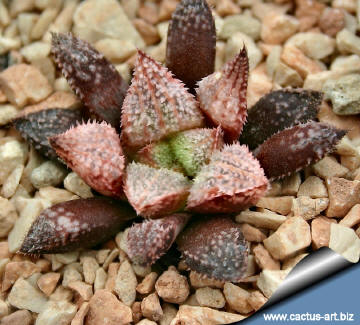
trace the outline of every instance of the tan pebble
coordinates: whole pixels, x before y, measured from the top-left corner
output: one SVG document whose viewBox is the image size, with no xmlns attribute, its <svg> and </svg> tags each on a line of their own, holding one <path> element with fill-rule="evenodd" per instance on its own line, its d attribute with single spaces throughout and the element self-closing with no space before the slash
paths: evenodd
<svg viewBox="0 0 360 325">
<path fill-rule="evenodd" d="M 297 193 L 298 197 L 305 196 L 307 196 L 313 198 L 324 198 L 328 197 L 327 189 L 323 180 L 320 178 L 316 176 L 310 176 L 301 184 Z"/>
<path fill-rule="evenodd" d="M 7 241 L 2 241 L 4 242 L 0 242 L 0 259 L 6 258 L 10 258 L 14 255 L 13 254 L 9 252 L 9 246 Z"/>
<path fill-rule="evenodd" d="M 77 261 L 79 256 L 79 252 L 78 251 L 74 251 L 72 252 L 57 254 L 54 255 L 55 257 L 60 263 L 68 265 L 69 264 L 73 263 Z"/>
<path fill-rule="evenodd" d="M 276 84 L 285 87 L 289 86 L 294 87 L 301 87 L 303 84 L 303 80 L 299 73 L 285 64 L 281 62 L 280 62 L 278 66 L 276 68 L 274 74 L 274 80 Z"/>
<path fill-rule="evenodd" d="M 9 314 L 10 310 L 9 309 L 9 305 L 4 301 L 0 299 L 0 319 L 1 319 Z M 0 324 L 2 324 L 2 321 L 0 321 Z"/>
<path fill-rule="evenodd" d="M 360 240 L 359 238 L 353 229 L 344 226 L 336 223 L 332 223 L 330 227 L 330 233 L 329 248 L 333 250 L 337 253 L 341 255 L 349 261 L 356 264 L 359 260 L 360 254 Z"/>
<path fill-rule="evenodd" d="M 0 105 L 0 125 L 2 126 L 7 124 L 14 119 L 17 115 L 19 111 L 15 106 L 7 104 L 3 105 Z M 7 102 L 7 99 L 4 101 Z"/>
<path fill-rule="evenodd" d="M 131 307 L 133 320 L 134 323 L 138 323 L 143 317 L 141 310 L 141 302 L 137 301 L 136 302 L 135 301 Z"/>
<path fill-rule="evenodd" d="M 85 319 L 86 316 L 89 310 L 89 303 L 87 302 L 83 302 L 81 306 L 77 312 L 70 325 L 84 325 Z"/>
<path fill-rule="evenodd" d="M 89 198 L 93 196 L 91 189 L 76 173 L 72 172 L 68 174 L 64 180 L 64 186 L 67 190 L 72 192 L 73 193 L 74 193 L 82 198 Z"/>
<path fill-rule="evenodd" d="M 344 217 L 355 204 L 360 203 L 360 181 L 350 181 L 343 178 L 331 177 L 326 180 L 326 184 L 328 189 L 330 203 L 326 212 L 326 217 Z"/>
<path fill-rule="evenodd" d="M 183 303 L 185 305 L 196 306 L 200 306 L 199 302 L 197 301 L 196 296 L 197 295 L 193 294 L 189 296 Z"/>
<path fill-rule="evenodd" d="M 345 10 L 349 12 L 350 13 L 355 13 L 357 8 L 357 1 L 353 0 L 335 0 L 332 2 L 332 6 L 335 8 L 340 8 Z"/>
<path fill-rule="evenodd" d="M 341 9 L 335 8 L 325 8 L 325 9 L 320 17 L 319 26 L 323 33 L 327 34 L 328 36 L 333 37 L 340 31 L 345 27 L 345 14 Z"/>
<path fill-rule="evenodd" d="M 312 198 L 304 196 L 295 199 L 293 199 L 293 204 L 292 208 L 293 216 L 297 216 L 302 217 L 306 220 L 309 220 L 317 216 L 328 207 L 329 201 L 329 199 L 325 198 L 312 199 Z"/>
<path fill-rule="evenodd" d="M 329 243 L 330 235 L 330 227 L 332 222 L 335 222 L 330 219 L 325 217 L 320 217 L 315 219 L 314 219 L 311 224 L 312 245 L 313 249 L 318 249 L 323 246 L 328 247 Z"/>
<path fill-rule="evenodd" d="M 136 324 L 143 325 L 156 325 L 157 323 L 147 319 L 142 319 L 141 321 Z"/>
<path fill-rule="evenodd" d="M 292 202 L 293 197 L 291 196 L 284 196 L 280 197 L 264 197 L 259 200 L 256 204 L 257 207 L 264 208 L 283 215 L 286 215 L 291 212 Z"/>
<path fill-rule="evenodd" d="M 31 275 L 35 273 L 40 272 L 40 268 L 35 264 L 31 262 L 27 261 L 24 261 L 20 262 L 11 262 L 6 265 L 5 270 L 4 277 L 2 283 L 2 290 L 3 292 L 8 290 L 16 281 L 19 277 L 26 278 L 30 277 Z"/>
<path fill-rule="evenodd" d="M 237 215 L 236 218 L 236 222 L 241 223 L 248 223 L 254 226 L 261 228 L 263 228 L 275 230 L 287 219 L 285 216 L 271 212 L 271 211 L 262 212 L 250 211 L 244 211 Z"/>
<path fill-rule="evenodd" d="M 304 31 L 308 30 L 312 27 L 317 24 L 321 16 L 324 9 L 325 9 L 325 5 L 324 4 L 314 0 L 297 0 L 296 3 L 296 7 L 295 16 L 299 19 L 300 25 L 300 31 Z"/>
<path fill-rule="evenodd" d="M 360 239 L 360 226 L 359 226 L 356 231 L 356 233 Z"/>
<path fill-rule="evenodd" d="M 137 285 L 136 290 L 138 292 L 141 294 L 147 294 L 152 293 L 155 287 L 155 283 L 158 277 L 158 274 L 155 272 L 151 272 L 150 274 L 146 275 L 142 282 Z"/>
<path fill-rule="evenodd" d="M 15 0 L 10 3 L 9 12 L 11 16 L 12 17 L 16 17 L 19 13 L 27 11 L 31 11 L 34 9 L 35 1 L 33 0 Z"/>
<path fill-rule="evenodd" d="M 105 286 L 105 289 L 109 291 L 114 291 L 116 277 L 120 266 L 120 263 L 110 263 L 109 267 L 108 268 L 107 278 Z"/>
<path fill-rule="evenodd" d="M 292 196 L 296 195 L 298 191 L 301 184 L 301 178 L 299 173 L 293 173 L 292 175 L 285 177 L 282 181 L 282 187 L 281 194 L 285 196 Z"/>
<path fill-rule="evenodd" d="M 60 285 L 55 289 L 54 293 L 50 295 L 49 299 L 51 300 L 58 301 L 72 301 L 74 296 L 73 291 Z"/>
<path fill-rule="evenodd" d="M 45 259 L 41 259 L 37 260 L 35 264 L 40 268 L 40 272 L 43 273 L 47 273 L 51 271 L 51 262 Z"/>
<path fill-rule="evenodd" d="M 313 166 L 314 173 L 318 176 L 322 178 L 337 177 L 343 177 L 347 174 L 349 170 L 345 167 L 338 163 L 335 157 L 330 156 L 326 156 L 315 164 Z"/>
<path fill-rule="evenodd" d="M 138 11 L 138 16 L 150 23 L 150 24 L 155 25 L 158 21 L 159 18 L 158 13 L 158 8 L 154 3 L 148 2 L 143 3 L 145 4 L 140 5 L 140 7 Z"/>
<path fill-rule="evenodd" d="M 188 296 L 190 292 L 189 285 L 185 276 L 180 275 L 176 270 L 167 270 L 160 276 L 156 282 L 155 287 L 157 293 L 163 300 L 167 302 L 179 304 L 185 301 Z"/>
<path fill-rule="evenodd" d="M 292 45 L 288 45 L 284 47 L 281 57 L 281 60 L 286 64 L 298 72 L 302 78 L 306 78 L 307 75 L 323 71 L 324 69 L 320 64 L 313 60 L 307 57 L 301 50 L 296 47 Z"/>
<path fill-rule="evenodd" d="M 107 278 L 107 274 L 104 270 L 103 268 L 98 268 L 96 271 L 94 285 L 94 291 L 96 292 L 97 290 L 104 289 L 106 284 Z"/>
<path fill-rule="evenodd" d="M 346 54 L 350 53 L 360 55 L 360 38 L 347 29 L 345 27 L 343 30 L 339 32 L 336 36 L 336 42 L 338 50 L 342 53 Z"/>
<path fill-rule="evenodd" d="M 120 299 L 123 303 L 129 306 L 135 301 L 136 295 L 137 279 L 129 261 L 125 260 L 120 266 L 116 277 L 114 290 Z"/>
<path fill-rule="evenodd" d="M 309 254 L 305 253 L 304 254 L 300 254 L 294 257 L 288 259 L 284 261 L 282 266 L 282 270 L 292 269 L 294 267 L 304 258 Z"/>
<path fill-rule="evenodd" d="M 219 289 L 215 289 L 208 287 L 203 287 L 205 288 L 200 288 L 196 290 L 195 294 L 196 300 L 200 306 L 220 309 L 224 307 L 225 305 L 225 301 L 224 297 L 222 293 Z"/>
<path fill-rule="evenodd" d="M 272 81 L 266 72 L 266 64 L 261 64 L 250 73 L 249 77 L 247 95 L 247 99 L 248 107 L 251 108 L 260 98 L 266 94 L 271 91 L 273 86 Z"/>
<path fill-rule="evenodd" d="M 294 255 L 301 250 L 309 246 L 311 242 L 311 237 L 310 228 L 307 222 L 301 217 L 291 217 L 284 222 L 271 236 L 264 240 L 265 247 L 275 259 L 283 260 L 290 257 Z"/>
<path fill-rule="evenodd" d="M 54 90 L 57 91 L 61 91 L 69 93 L 73 92 L 72 91 L 70 87 L 65 78 L 66 77 L 61 76 L 61 77 L 56 78 L 54 82 Z"/>
<path fill-rule="evenodd" d="M 50 84 L 37 68 L 26 64 L 17 64 L 19 65 L 14 65 L 0 73 L 0 86 L 11 103 L 17 106 L 22 107 L 29 102 L 34 103 L 38 102 L 46 98 L 52 91 Z"/>
<path fill-rule="evenodd" d="M 93 284 L 95 280 L 95 277 L 96 271 L 99 267 L 99 265 L 94 257 L 84 257 L 83 262 L 83 270 L 84 278 L 85 282 L 89 284 Z"/>
<path fill-rule="evenodd" d="M 355 204 L 350 210 L 342 220 L 340 220 L 339 224 L 350 228 L 360 223 L 360 204 Z"/>
<path fill-rule="evenodd" d="M 75 305 L 67 301 L 49 301 L 45 306 L 44 310 L 39 314 L 36 320 L 36 325 L 50 325 L 69 324 L 74 317 L 76 313 L 77 309 Z"/>
<path fill-rule="evenodd" d="M 158 16 L 159 21 L 163 21 L 170 20 L 171 16 L 175 9 L 178 3 L 178 0 L 168 0 L 164 1 L 161 1 L 159 8 L 159 18 Z"/>
<path fill-rule="evenodd" d="M 30 35 L 31 39 L 40 39 L 45 33 L 50 25 L 54 20 L 59 12 L 59 8 L 54 7 L 52 8 L 46 8 L 40 15 L 37 21 L 32 28 L 31 33 Z"/>
<path fill-rule="evenodd" d="M 314 32 L 298 33 L 289 38 L 285 45 L 286 46 L 290 45 L 295 46 L 299 49 L 308 57 L 315 60 L 319 59 L 323 59 L 327 57 L 333 53 L 335 49 L 335 40 L 327 35 L 320 33 Z"/>
<path fill-rule="evenodd" d="M 258 290 L 251 292 L 250 295 L 247 300 L 251 307 L 256 311 L 262 307 L 267 301 L 268 299 L 259 291 Z"/>
<path fill-rule="evenodd" d="M 43 293 L 32 285 L 27 281 L 22 278 L 19 278 L 12 287 L 7 299 L 10 305 L 19 309 L 26 309 L 33 312 L 39 313 L 45 309 L 46 303 L 48 299 Z"/>
<path fill-rule="evenodd" d="M 228 39 L 232 37 L 235 33 L 239 32 L 243 33 L 249 37 L 253 40 L 258 40 L 260 36 L 261 24 L 259 20 L 249 15 L 239 14 L 235 15 L 231 15 L 224 18 L 223 23 L 221 29 L 218 34 L 219 39 Z"/>
<path fill-rule="evenodd" d="M 69 288 L 73 290 L 78 294 L 79 294 L 82 299 L 86 301 L 89 301 L 93 295 L 93 293 L 92 286 L 81 281 L 73 281 L 75 282 L 70 282 L 68 285 Z"/>
<path fill-rule="evenodd" d="M 50 96 L 44 100 L 34 105 L 26 106 L 20 113 L 21 116 L 31 113 L 37 112 L 42 110 L 56 107 L 57 108 L 77 108 L 81 107 L 80 102 L 74 94 L 62 91 L 56 91 Z"/>
<path fill-rule="evenodd" d="M 244 275 L 244 279 L 248 278 L 252 276 L 257 273 L 258 269 L 258 267 L 256 263 L 254 255 L 250 254 L 248 256 L 248 260 L 247 269 Z"/>
<path fill-rule="evenodd" d="M 52 294 L 56 287 L 60 278 L 60 273 L 49 272 L 49 273 L 44 274 L 38 279 L 37 284 L 40 290 L 46 294 L 48 296 L 50 296 Z"/>
<path fill-rule="evenodd" d="M 144 317 L 154 321 L 158 321 L 162 318 L 163 314 L 163 313 L 158 296 L 156 293 L 152 293 L 143 299 L 141 303 L 141 311 Z"/>
<path fill-rule="evenodd" d="M 249 300 L 250 293 L 246 290 L 229 282 L 226 282 L 224 286 L 224 292 L 225 298 L 230 308 L 239 313 L 243 314 L 247 314 L 253 311 L 253 307 L 248 303 L 248 298 Z"/>
<path fill-rule="evenodd" d="M 299 27 L 299 22 L 295 17 L 287 15 L 274 13 L 268 13 L 264 18 L 262 22 L 261 36 L 262 40 L 266 43 L 273 44 L 280 44 L 287 40 L 291 36 L 295 33 Z"/>
<path fill-rule="evenodd" d="M 11 20 L 9 15 L 8 6 L 6 5 L 2 2 L 0 5 L 0 23 L 2 26 L 6 26 L 9 25 L 10 21 Z"/>
<path fill-rule="evenodd" d="M 96 325 L 103 324 L 105 317 L 107 320 L 107 325 L 124 325 L 132 322 L 132 313 L 131 308 L 127 306 L 118 300 L 115 295 L 105 290 L 98 290 L 91 299 L 89 305 L 89 310 L 86 317 L 86 325 Z"/>
<path fill-rule="evenodd" d="M 32 323 L 32 318 L 31 313 L 27 310 L 18 310 L 5 317 L 1 319 L 1 325 L 31 325 Z"/>
<path fill-rule="evenodd" d="M 192 287 L 197 288 L 207 287 L 218 288 L 223 288 L 224 284 L 224 281 L 213 279 L 208 278 L 194 271 L 191 271 L 189 275 L 190 282 Z"/>
<path fill-rule="evenodd" d="M 27 163 L 23 172 L 22 178 L 21 178 L 19 187 L 17 188 L 19 189 L 20 186 L 23 186 L 28 193 L 30 193 L 34 191 L 34 187 L 32 184 L 30 179 L 32 171 L 43 163 L 44 159 L 33 147 L 31 147 L 29 153 L 29 155 Z"/>
<path fill-rule="evenodd" d="M 53 205 L 70 200 L 78 199 L 79 197 L 68 191 L 63 189 L 52 187 L 54 186 L 47 186 L 39 189 L 39 197 L 50 201 L 52 206 Z"/>
<path fill-rule="evenodd" d="M 245 316 L 237 314 L 220 311 L 211 308 L 194 306 L 181 305 L 178 312 L 175 317 L 169 325 L 188 324 L 227 324 L 243 320 Z"/>
<path fill-rule="evenodd" d="M 262 242 L 266 237 L 266 235 L 260 230 L 246 223 L 240 225 L 240 228 L 246 240 L 252 242 Z"/>
<path fill-rule="evenodd" d="M 17 220 L 18 215 L 16 211 L 15 207 L 12 202 L 5 198 L 0 197 L 0 237 L 4 237 L 7 236 L 14 226 Z"/>
<path fill-rule="evenodd" d="M 350 171 L 353 171 L 360 167 L 360 156 L 341 156 L 340 159 L 341 165 L 342 165 Z"/>
<path fill-rule="evenodd" d="M 82 281 L 82 275 L 73 267 L 66 267 L 64 272 L 63 277 L 62 285 L 67 288 L 71 282 L 78 281 Z"/>
<path fill-rule="evenodd" d="M 260 276 L 257 282 L 257 285 L 266 298 L 270 298 L 279 286 L 285 279 L 287 275 L 289 272 L 289 270 L 263 270 L 260 274 Z"/>
<path fill-rule="evenodd" d="M 151 24 L 147 22 L 143 19 L 135 19 L 132 21 L 135 27 L 138 31 L 147 45 L 152 45 L 157 43 L 160 41 L 160 37 L 158 33 L 158 30 Z M 132 52 L 128 57 L 134 53 L 136 52 Z"/>
<path fill-rule="evenodd" d="M 339 77 L 343 74 L 343 72 L 337 71 L 330 71 L 326 70 L 328 71 L 323 71 L 319 72 L 311 73 L 307 75 L 304 81 L 303 88 L 308 89 L 310 89 L 318 91 L 322 91 L 323 87 L 327 80 L 331 79 L 335 79 Z"/>
<path fill-rule="evenodd" d="M 258 244 L 253 248 L 253 252 L 257 265 L 262 269 L 278 270 L 280 269 L 280 265 L 279 261 L 273 259 L 269 252 L 266 250 L 262 244 Z"/>
<path fill-rule="evenodd" d="M 163 316 L 161 320 L 160 318 L 159 324 L 162 325 L 170 325 L 171 321 L 175 318 L 177 313 L 177 309 L 174 306 L 174 305 L 167 303 L 163 303 L 162 307 L 163 311 Z"/>
<path fill-rule="evenodd" d="M 329 105 L 324 101 L 321 106 L 319 111 L 318 116 L 319 121 L 341 129 L 348 130 L 347 136 L 351 139 L 358 138 L 360 137 L 360 117 L 355 115 L 351 116 L 340 116 L 334 113 Z"/>
<path fill-rule="evenodd" d="M 23 45 L 28 45 L 31 41 L 31 31 L 33 27 L 36 23 L 39 17 L 39 14 L 26 12 L 24 13 L 20 13 L 17 18 L 17 25 L 19 33 L 20 38 Z"/>
<path fill-rule="evenodd" d="M 271 186 L 270 190 L 269 188 L 265 195 L 267 197 L 273 197 L 281 195 L 282 189 L 282 185 L 280 181 L 278 180 L 276 181 L 272 181 L 270 185 Z"/>
<path fill-rule="evenodd" d="M 4 182 L 1 191 L 1 195 L 6 198 L 8 198 L 12 197 L 15 193 L 18 186 L 24 170 L 24 165 L 18 165 L 10 174 Z"/>
<path fill-rule="evenodd" d="M 97 251 L 96 256 L 97 261 L 100 265 L 104 263 L 106 259 L 110 252 L 110 249 L 101 249 Z"/>
<path fill-rule="evenodd" d="M 221 16 L 227 16 L 232 15 L 239 14 L 241 11 L 240 7 L 235 4 L 230 0 L 225 0 L 221 1 L 218 1 L 216 7 L 216 12 Z"/>
<path fill-rule="evenodd" d="M 132 266 L 134 273 L 138 276 L 142 278 L 151 273 L 151 266 L 142 266 L 138 264 L 132 264 Z M 125 254 L 124 251 L 123 254 Z M 120 253 L 122 252 L 121 250 Z M 124 257 L 125 259 L 125 256 Z"/>
<path fill-rule="evenodd" d="M 132 42 L 128 40 L 123 40 L 106 38 L 100 40 L 95 43 L 95 48 L 100 52 L 105 55 L 106 58 L 113 62 L 123 62 L 136 52 L 136 47 Z"/>
<path fill-rule="evenodd" d="M 106 259 L 103 265 L 104 270 L 107 270 L 108 266 L 109 268 L 110 263 L 112 263 L 119 255 L 119 250 L 116 248 L 114 248 L 110 253 Z"/>
</svg>

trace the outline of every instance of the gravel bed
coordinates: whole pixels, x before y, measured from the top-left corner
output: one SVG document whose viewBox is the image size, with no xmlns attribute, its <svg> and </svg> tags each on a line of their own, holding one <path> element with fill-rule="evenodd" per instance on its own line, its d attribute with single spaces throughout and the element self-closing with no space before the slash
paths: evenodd
<svg viewBox="0 0 360 325">
<path fill-rule="evenodd" d="M 123 324 L 160 325 L 227 324 L 249 317 L 266 302 L 293 267 L 313 250 L 327 246 L 354 263 L 359 262 L 360 250 L 360 116 L 360 39 L 359 0 L 276 0 L 272 1 L 250 0 L 207 0 L 213 12 L 217 34 L 215 68 L 217 72 L 246 45 L 250 67 L 246 104 L 250 109 L 259 99 L 271 91 L 289 87 L 324 92 L 317 120 L 348 131 L 331 154 L 299 171 L 271 183 L 271 188 L 255 205 L 236 214 L 235 218 L 250 246 L 247 269 L 239 282 L 229 282 L 208 278 L 190 269 L 174 248 L 151 267 L 141 267 L 128 257 L 127 236 L 129 230 L 125 228 L 110 240 L 91 249 L 83 249 L 57 254 L 25 255 L 18 253 L 29 227 L 42 211 L 56 204 L 72 200 L 92 198 L 96 193 L 80 176 L 55 160 L 48 160 L 26 141 L 10 123 L 13 119 L 50 108 L 78 108 L 83 106 L 57 67 L 51 52 L 51 33 L 71 33 L 91 44 L 111 61 L 126 82 L 130 84 L 138 48 L 161 63 L 165 63 L 167 31 L 171 16 L 180 0 L 5 0 L 0 2 L 0 284 L 0 325 L 118 325 Z"/>
</svg>

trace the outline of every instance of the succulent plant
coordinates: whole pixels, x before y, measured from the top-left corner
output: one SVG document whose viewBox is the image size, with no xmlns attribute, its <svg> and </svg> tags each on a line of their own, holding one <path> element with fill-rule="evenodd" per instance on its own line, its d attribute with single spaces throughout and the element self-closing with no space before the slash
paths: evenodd
<svg viewBox="0 0 360 325">
<path fill-rule="evenodd" d="M 322 98 L 322 93 L 300 89 L 293 90 L 283 89 L 271 92 L 259 100 L 248 113 L 246 95 L 249 67 L 246 47 L 219 72 L 214 72 L 215 48 L 215 28 L 211 12 L 205 0 L 182 0 L 175 12 L 169 27 L 166 62 L 168 69 L 143 52 L 139 51 L 131 84 L 129 88 L 110 62 L 89 44 L 69 34 L 53 34 L 52 50 L 56 63 L 85 107 L 82 118 L 92 120 L 73 125 L 68 110 L 41 112 L 15 121 L 15 127 L 38 149 L 52 159 L 55 153 L 88 184 L 99 193 L 110 198 L 101 197 L 90 200 L 74 200 L 54 206 L 44 211 L 34 222 L 21 248 L 21 252 L 33 254 L 61 252 L 93 245 L 110 237 L 137 214 L 147 219 L 132 226 L 126 234 L 127 252 L 135 264 L 151 265 L 171 247 L 175 241 L 188 267 L 209 277 L 229 281 L 239 281 L 245 274 L 249 246 L 232 216 L 256 203 L 267 191 L 270 179 L 281 178 L 319 160 L 332 150 L 346 132 L 316 121 L 317 110 Z M 53 119 L 54 115 L 69 122 L 65 126 Z M 132 207 L 123 203 L 118 200 L 127 200 Z"/>
</svg>

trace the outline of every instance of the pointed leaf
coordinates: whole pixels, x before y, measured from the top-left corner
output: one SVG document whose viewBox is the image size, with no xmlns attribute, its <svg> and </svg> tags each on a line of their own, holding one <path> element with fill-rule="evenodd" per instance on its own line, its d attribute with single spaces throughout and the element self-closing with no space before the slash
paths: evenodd
<svg viewBox="0 0 360 325">
<path fill-rule="evenodd" d="M 129 257 L 134 263 L 146 266 L 152 265 L 157 260 L 166 253 L 186 224 L 190 217 L 190 215 L 183 213 L 179 213 L 163 217 L 160 219 L 145 220 L 141 223 L 134 224 L 129 230 L 127 240 Z"/>
<path fill-rule="evenodd" d="M 249 63 L 245 46 L 236 57 L 225 65 L 221 72 L 216 72 L 200 81 L 197 91 L 200 107 L 206 115 L 216 126 L 220 125 L 224 131 L 227 141 L 232 142 L 238 139 L 242 130 L 244 124 L 246 120 L 247 112 L 247 103 L 246 96 L 249 68 Z"/>
<path fill-rule="evenodd" d="M 322 93 L 316 91 L 300 89 L 281 89 L 270 93 L 262 97 L 248 112 L 248 120 L 240 138 L 240 143 L 248 145 L 251 150 L 253 150 L 274 134 L 289 127 L 306 122 L 310 120 L 315 120 L 317 116 L 318 110 L 322 100 Z"/>
<path fill-rule="evenodd" d="M 125 158 L 123 155 L 119 137 L 114 128 L 104 122 L 100 124 L 95 122 L 89 122 L 70 129 L 66 132 L 50 138 L 50 143 L 57 153 L 73 171 L 74 171 L 90 186 L 97 191 L 105 195 L 121 198 L 123 196 L 122 185 L 122 180 L 125 168 Z"/>
<path fill-rule="evenodd" d="M 247 269 L 247 265 L 249 248 L 249 244 L 245 239 L 240 229 L 240 225 L 231 220 L 231 218 L 223 216 L 217 216 L 215 217 L 198 219 L 190 223 L 183 232 L 179 235 L 177 240 L 178 248 L 185 259 L 185 263 L 189 268 L 210 278 L 226 281 L 237 282 L 243 278 Z"/>
<path fill-rule="evenodd" d="M 185 205 L 186 199 L 189 193 L 190 181 L 182 174 L 163 168 L 157 169 L 138 163 L 132 163 L 127 166 L 124 187 L 125 193 L 130 203 L 139 215 L 146 217 L 152 217 L 157 218 L 177 211 Z"/>
<path fill-rule="evenodd" d="M 205 0 L 183 0 L 178 5 L 172 16 L 168 30 L 166 58 L 166 66 L 181 80 L 191 89 L 195 88 L 197 82 L 209 75 L 214 71 L 215 59 L 216 33 L 214 20 L 210 9 Z"/>
<path fill-rule="evenodd" d="M 336 145 L 346 133 L 346 131 L 340 130 L 323 123 L 311 122 L 307 122 L 309 123 L 297 125 L 279 132 L 271 137 L 255 150 L 254 155 L 259 161 L 267 176 L 272 179 L 286 176 L 307 166 L 323 158 L 325 155 L 334 150 Z"/>
<path fill-rule="evenodd" d="M 57 134 L 64 132 L 81 120 L 82 116 L 80 109 L 66 109 L 54 108 L 52 109 L 47 109 L 32 113 L 16 118 L 13 122 L 14 127 L 18 130 L 24 139 L 34 146 L 34 148 L 50 159 L 54 160 L 59 158 L 54 150 L 50 145 L 48 138 Z"/>
<path fill-rule="evenodd" d="M 124 102 L 122 120 L 122 140 L 128 147 L 142 147 L 149 143 L 160 140 L 172 134 L 180 131 L 203 126 L 203 117 L 193 96 L 187 92 L 182 83 L 173 77 L 169 71 L 144 53 L 139 51 L 133 80 Z"/>
<path fill-rule="evenodd" d="M 99 120 L 103 120 L 109 123 L 114 127 L 118 127 L 121 117 L 121 109 L 126 93 L 128 86 L 112 64 L 100 53 L 88 43 L 75 37 L 70 34 L 58 34 L 52 33 L 52 51 L 55 61 L 72 89 L 79 97 L 84 104 Z"/>
<path fill-rule="evenodd" d="M 224 147 L 223 151 L 216 151 L 212 156 L 209 164 L 204 166 L 197 175 L 191 188 L 187 206 L 187 210 L 203 213 L 229 213 L 238 212 L 256 203 L 259 198 L 263 196 L 268 187 L 268 181 L 258 161 L 252 155 L 246 146 L 241 146 L 238 144 L 232 144 Z"/>
<path fill-rule="evenodd" d="M 88 248 L 94 246 L 107 240 L 120 231 L 127 221 L 137 216 L 128 204 L 117 201 L 107 198 L 90 198 L 67 201 L 57 204 L 43 211 L 36 219 L 33 223 L 20 248 L 20 252 L 27 254 L 43 254 L 62 253 L 72 251 L 79 248 Z"/>
</svg>

